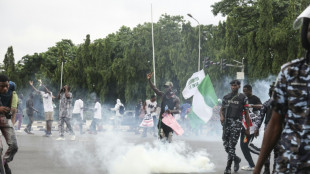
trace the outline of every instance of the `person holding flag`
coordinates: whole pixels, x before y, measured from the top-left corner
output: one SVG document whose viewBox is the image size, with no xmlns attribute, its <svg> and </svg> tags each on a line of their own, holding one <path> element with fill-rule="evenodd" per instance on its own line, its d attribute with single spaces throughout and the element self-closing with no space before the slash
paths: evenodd
<svg viewBox="0 0 310 174">
<path fill-rule="evenodd" d="M 222 136 L 224 148 L 228 155 L 227 165 L 224 174 L 231 174 L 231 165 L 234 160 L 234 170 L 236 173 L 239 169 L 239 165 L 241 160 L 235 153 L 235 147 L 238 141 L 240 134 L 242 126 L 242 115 L 244 111 L 245 114 L 247 129 L 245 129 L 245 134 L 249 137 L 249 114 L 247 104 L 248 106 L 248 101 L 247 97 L 243 94 L 238 92 L 240 87 L 240 81 L 236 80 L 230 81 L 231 88 L 231 92 L 223 97 L 221 110 L 220 111 L 220 120 L 223 126 L 223 138 Z"/>
<path fill-rule="evenodd" d="M 152 78 L 153 73 L 149 73 L 148 75 L 147 73 L 147 77 L 149 84 L 152 89 L 157 95 L 157 96 L 161 97 L 161 111 L 159 116 L 158 127 L 159 133 L 159 137 L 161 140 L 168 141 L 170 144 L 172 141 L 172 136 L 173 132 L 172 128 L 168 126 L 164 123 L 162 122 L 163 116 L 164 113 L 171 114 L 176 114 L 180 113 L 180 101 L 178 97 L 175 94 L 172 89 L 173 87 L 173 83 L 171 82 L 166 82 L 164 86 L 165 87 L 165 91 L 159 91 L 156 87 L 151 81 L 151 76 Z"/>
</svg>

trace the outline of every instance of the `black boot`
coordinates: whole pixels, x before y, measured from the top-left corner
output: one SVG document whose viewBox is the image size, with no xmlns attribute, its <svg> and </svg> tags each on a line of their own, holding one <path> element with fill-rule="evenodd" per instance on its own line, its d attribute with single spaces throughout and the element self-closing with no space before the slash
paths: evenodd
<svg viewBox="0 0 310 174">
<path fill-rule="evenodd" d="M 241 161 L 241 159 L 237 156 L 235 156 L 234 161 L 234 171 L 237 172 L 238 171 L 240 166 L 239 165 Z"/>
<path fill-rule="evenodd" d="M 224 174 L 231 174 L 231 168 L 232 160 L 228 160 L 227 163 L 226 170 L 225 168 Z"/>
</svg>

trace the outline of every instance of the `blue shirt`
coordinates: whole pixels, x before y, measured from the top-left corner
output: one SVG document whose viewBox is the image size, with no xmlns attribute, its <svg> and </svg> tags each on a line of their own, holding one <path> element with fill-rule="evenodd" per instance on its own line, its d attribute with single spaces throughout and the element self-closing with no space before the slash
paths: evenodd
<svg viewBox="0 0 310 174">
<path fill-rule="evenodd" d="M 17 90 L 16 89 L 16 84 L 14 82 L 10 81 L 9 82 L 9 88 L 7 93 L 5 94 L 0 94 L 1 100 L 3 106 L 10 107 L 10 104 L 13 91 Z"/>
</svg>

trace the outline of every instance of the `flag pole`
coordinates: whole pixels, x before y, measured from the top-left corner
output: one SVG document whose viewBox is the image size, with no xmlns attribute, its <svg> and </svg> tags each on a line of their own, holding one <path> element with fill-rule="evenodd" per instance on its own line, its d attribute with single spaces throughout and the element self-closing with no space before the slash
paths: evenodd
<svg viewBox="0 0 310 174">
<path fill-rule="evenodd" d="M 155 62 L 155 55 L 154 40 L 154 35 L 153 22 L 153 18 L 152 3 L 151 6 L 151 17 L 152 31 L 152 42 L 153 56 L 153 65 L 154 79 L 154 84 L 156 87 L 156 77 Z"/>
</svg>

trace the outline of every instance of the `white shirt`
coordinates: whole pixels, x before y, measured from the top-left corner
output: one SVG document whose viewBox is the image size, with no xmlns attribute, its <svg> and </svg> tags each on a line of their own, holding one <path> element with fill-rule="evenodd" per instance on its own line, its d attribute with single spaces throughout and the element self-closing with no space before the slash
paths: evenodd
<svg viewBox="0 0 310 174">
<path fill-rule="evenodd" d="M 121 103 L 117 103 L 114 108 L 111 108 L 111 110 L 116 111 L 116 116 L 122 116 L 119 111 L 120 111 L 120 106 L 125 106 Z M 124 109 L 125 109 L 125 108 L 124 107 Z"/>
<path fill-rule="evenodd" d="M 84 105 L 82 100 L 80 99 L 79 99 L 75 101 L 72 113 L 75 114 L 80 114 L 82 119 L 83 119 L 83 109 Z"/>
<path fill-rule="evenodd" d="M 102 119 L 101 108 L 101 104 L 98 102 L 96 102 L 94 109 L 95 109 L 94 118 L 101 119 Z"/>
<path fill-rule="evenodd" d="M 145 108 L 147 114 L 151 114 L 149 113 L 154 112 L 156 111 L 157 102 L 156 101 L 152 102 L 150 100 L 146 100 L 145 103 L 146 103 Z"/>
<path fill-rule="evenodd" d="M 53 106 L 52 97 L 52 93 L 48 94 L 50 93 L 46 93 L 42 91 L 40 91 L 40 93 L 43 99 L 43 102 L 44 112 L 53 112 Z"/>
</svg>

